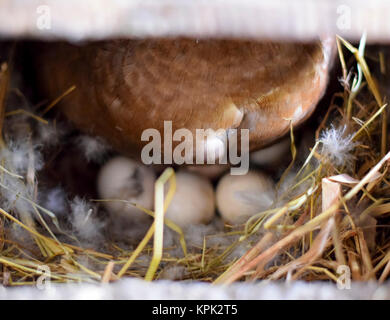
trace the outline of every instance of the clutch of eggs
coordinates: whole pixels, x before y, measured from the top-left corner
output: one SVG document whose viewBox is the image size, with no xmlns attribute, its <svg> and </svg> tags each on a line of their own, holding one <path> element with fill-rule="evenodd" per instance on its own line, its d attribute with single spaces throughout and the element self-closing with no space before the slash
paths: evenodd
<svg viewBox="0 0 390 320">
<path fill-rule="evenodd" d="M 199 172 L 182 169 L 175 173 L 176 181 L 176 190 L 164 216 L 181 227 L 196 224 L 206 224 L 212 221 L 215 216 L 216 208 L 224 221 L 233 224 L 243 223 L 250 217 L 269 208 L 273 203 L 275 196 L 273 181 L 262 172 L 251 170 L 246 175 L 231 175 L 229 171 L 219 180 L 215 191 L 209 179 L 204 176 Z M 103 204 L 112 217 L 119 218 L 124 218 L 138 222 L 149 219 L 149 215 L 133 205 L 136 204 L 146 209 L 153 210 L 154 204 L 154 186 L 156 177 L 152 168 L 125 157 L 119 156 L 111 159 L 100 170 L 97 183 L 99 195 L 104 200 Z M 169 183 L 165 187 L 166 193 L 169 188 Z"/>
</svg>

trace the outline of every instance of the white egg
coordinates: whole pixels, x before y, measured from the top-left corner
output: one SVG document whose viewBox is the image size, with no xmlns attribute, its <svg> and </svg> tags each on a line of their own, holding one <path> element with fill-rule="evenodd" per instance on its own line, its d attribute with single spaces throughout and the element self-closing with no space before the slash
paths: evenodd
<svg viewBox="0 0 390 320">
<path fill-rule="evenodd" d="M 166 217 L 182 227 L 197 224 L 206 224 L 210 222 L 215 215 L 215 196 L 213 188 L 209 180 L 199 175 L 182 170 L 176 173 L 176 191 L 168 208 L 166 213 Z M 168 185 L 165 189 L 168 190 Z"/>
<path fill-rule="evenodd" d="M 217 207 L 223 219 L 227 222 L 233 224 L 243 223 L 250 217 L 267 209 L 272 205 L 275 197 L 274 183 L 269 177 L 262 173 L 257 171 L 250 171 L 244 175 L 231 175 L 229 173 L 222 177 L 217 186 L 216 195 Z"/>
<path fill-rule="evenodd" d="M 274 166 L 279 163 L 285 160 L 289 152 L 291 143 L 290 142 L 290 138 L 286 138 L 270 146 L 260 150 L 250 153 L 250 159 L 252 163 L 263 166 Z"/>
<path fill-rule="evenodd" d="M 191 165 L 185 168 L 187 169 L 187 170 L 205 177 L 211 180 L 215 180 L 217 179 L 225 172 L 230 168 L 230 165 L 226 164 L 206 164 L 204 165 Z"/>
<path fill-rule="evenodd" d="M 139 205 L 147 209 L 152 210 L 154 205 L 154 191 L 155 175 L 153 170 L 136 161 L 123 157 L 119 156 L 111 159 L 102 167 L 99 173 L 97 185 L 99 195 L 101 199 L 116 199 L 125 200 Z M 134 221 L 139 222 L 143 220 L 150 219 L 148 215 L 129 203 L 114 201 L 104 201 L 103 203 L 110 214 L 127 218 Z"/>
</svg>

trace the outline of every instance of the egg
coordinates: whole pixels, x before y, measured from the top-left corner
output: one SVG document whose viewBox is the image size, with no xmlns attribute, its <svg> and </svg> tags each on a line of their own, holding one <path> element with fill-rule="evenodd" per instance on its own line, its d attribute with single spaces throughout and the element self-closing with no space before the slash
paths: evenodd
<svg viewBox="0 0 390 320">
<path fill-rule="evenodd" d="M 187 167 L 187 170 L 195 173 L 205 177 L 211 180 L 215 180 L 219 178 L 223 173 L 227 171 L 230 167 L 228 164 L 206 164 L 204 165 L 191 165 Z"/>
<path fill-rule="evenodd" d="M 273 167 L 291 157 L 289 154 L 290 148 L 291 143 L 290 138 L 285 138 L 270 146 L 254 152 L 250 153 L 250 161 L 255 164 L 260 166 L 264 166 L 268 167 L 273 166 Z"/>
<path fill-rule="evenodd" d="M 152 210 L 154 206 L 154 191 L 155 175 L 152 169 L 136 161 L 122 156 L 118 156 L 111 159 L 102 167 L 98 175 L 97 183 L 97 187 L 100 198 L 105 199 L 117 199 L 129 201 L 129 203 L 118 201 L 103 201 L 105 207 L 110 214 L 119 218 L 125 218 L 137 222 L 151 219 L 148 215 L 141 210 L 133 206 L 131 203 L 135 203 L 147 209 Z"/>
<path fill-rule="evenodd" d="M 209 180 L 202 176 L 183 170 L 181 170 L 176 173 L 176 191 L 168 208 L 165 217 L 182 227 L 197 224 L 207 224 L 215 217 L 215 195 L 213 187 Z"/>
<path fill-rule="evenodd" d="M 245 222 L 250 217 L 265 210 L 271 206 L 275 197 L 274 183 L 268 176 L 261 172 L 253 170 L 244 175 L 234 175 L 228 174 L 224 175 L 217 185 L 216 194 L 216 201 L 218 210 L 224 220 L 231 224 L 237 224 Z"/>
</svg>

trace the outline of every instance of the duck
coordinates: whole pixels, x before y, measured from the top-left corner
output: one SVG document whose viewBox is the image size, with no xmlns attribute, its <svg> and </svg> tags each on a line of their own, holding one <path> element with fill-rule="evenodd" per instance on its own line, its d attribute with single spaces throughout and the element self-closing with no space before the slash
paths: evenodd
<svg viewBox="0 0 390 320">
<path fill-rule="evenodd" d="M 73 86 L 74 90 L 62 98 L 57 107 L 79 130 L 105 139 L 112 147 L 125 156 L 139 157 L 147 142 L 141 138 L 144 131 L 151 128 L 164 135 L 164 122 L 171 121 L 173 131 L 184 128 L 194 135 L 198 129 L 227 130 L 247 130 L 249 134 L 249 151 L 258 150 L 270 144 L 286 134 L 292 125 L 296 126 L 309 118 L 325 91 L 335 51 L 334 38 L 326 37 L 312 43 L 303 43 L 243 40 L 171 38 L 163 39 L 120 39 L 82 44 L 58 43 L 47 43 L 39 52 L 36 67 L 39 77 L 39 84 L 47 98 L 55 99 Z M 181 141 L 173 141 L 173 148 Z"/>
</svg>

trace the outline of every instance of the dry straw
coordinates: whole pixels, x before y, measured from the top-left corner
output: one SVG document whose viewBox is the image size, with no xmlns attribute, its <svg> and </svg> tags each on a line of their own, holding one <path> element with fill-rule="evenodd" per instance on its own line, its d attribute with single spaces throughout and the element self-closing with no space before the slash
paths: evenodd
<svg viewBox="0 0 390 320">
<path fill-rule="evenodd" d="M 181 278 L 211 282 L 217 284 L 227 284 L 237 281 L 252 281 L 261 279 L 316 280 L 338 281 L 338 266 L 343 265 L 350 267 L 353 280 L 364 281 L 375 279 L 382 282 L 388 278 L 390 271 L 390 244 L 386 221 L 390 214 L 390 183 L 388 179 L 388 164 L 390 157 L 387 146 L 387 107 L 365 57 L 365 35 L 357 49 L 341 37 L 337 38 L 339 57 L 342 68 L 342 79 L 343 91 L 335 93 L 328 110 L 321 124 L 314 133 L 316 141 L 303 165 L 297 169 L 294 133 L 291 128 L 291 148 L 293 160 L 277 186 L 282 186 L 284 179 L 295 170 L 294 182 L 288 189 L 280 193 L 278 201 L 268 210 L 257 214 L 240 227 L 225 226 L 225 233 L 205 236 L 201 247 L 191 246 L 185 242 L 185 232 L 172 222 L 164 218 L 164 214 L 175 191 L 175 176 L 172 169 L 167 169 L 155 183 L 155 213 L 140 207 L 145 213 L 154 217 L 154 221 L 140 243 L 133 249 L 123 248 L 119 243 L 106 243 L 104 252 L 60 241 L 41 216 L 46 215 L 58 226 L 54 213 L 38 205 L 35 199 L 21 195 L 31 206 L 30 218 L 0 208 L 0 279 L 6 286 L 33 285 L 43 272 L 40 266 L 45 265 L 51 269 L 51 280 L 55 282 L 110 282 L 126 276 L 138 277 L 148 280 L 160 279 L 171 267 L 182 267 L 185 271 Z M 0 125 L 7 121 L 8 117 L 22 115 L 47 123 L 42 117 L 60 100 L 75 88 L 70 89 L 48 106 L 43 114 L 31 114 L 26 111 L 5 112 L 5 101 L 9 80 L 7 65 L 3 64 L 0 69 Z M 5 175 L 33 188 L 39 187 L 33 171 L 23 176 L 1 164 L 1 188 L 8 188 L 2 181 Z M 7 228 L 18 225 L 28 232 L 35 244 L 35 250 L 26 250 L 24 243 L 7 238 Z M 164 227 L 173 230 L 181 247 L 182 257 L 171 255 L 172 248 L 163 248 Z M 247 252 L 236 258 L 231 258 L 232 253 L 245 243 Z M 349 69 L 357 63 L 357 72 L 351 83 Z M 383 52 L 378 52 L 380 69 L 384 74 Z M 354 61 L 345 61 L 346 51 L 352 53 Z M 82 263 L 85 257 L 95 263 L 91 264 Z M 336 155 L 346 161 L 334 161 Z M 141 257 L 147 257 L 147 264 L 141 262 Z M 2 138 L 1 149 L 7 145 Z M 112 199 L 99 201 L 124 201 Z"/>
</svg>

